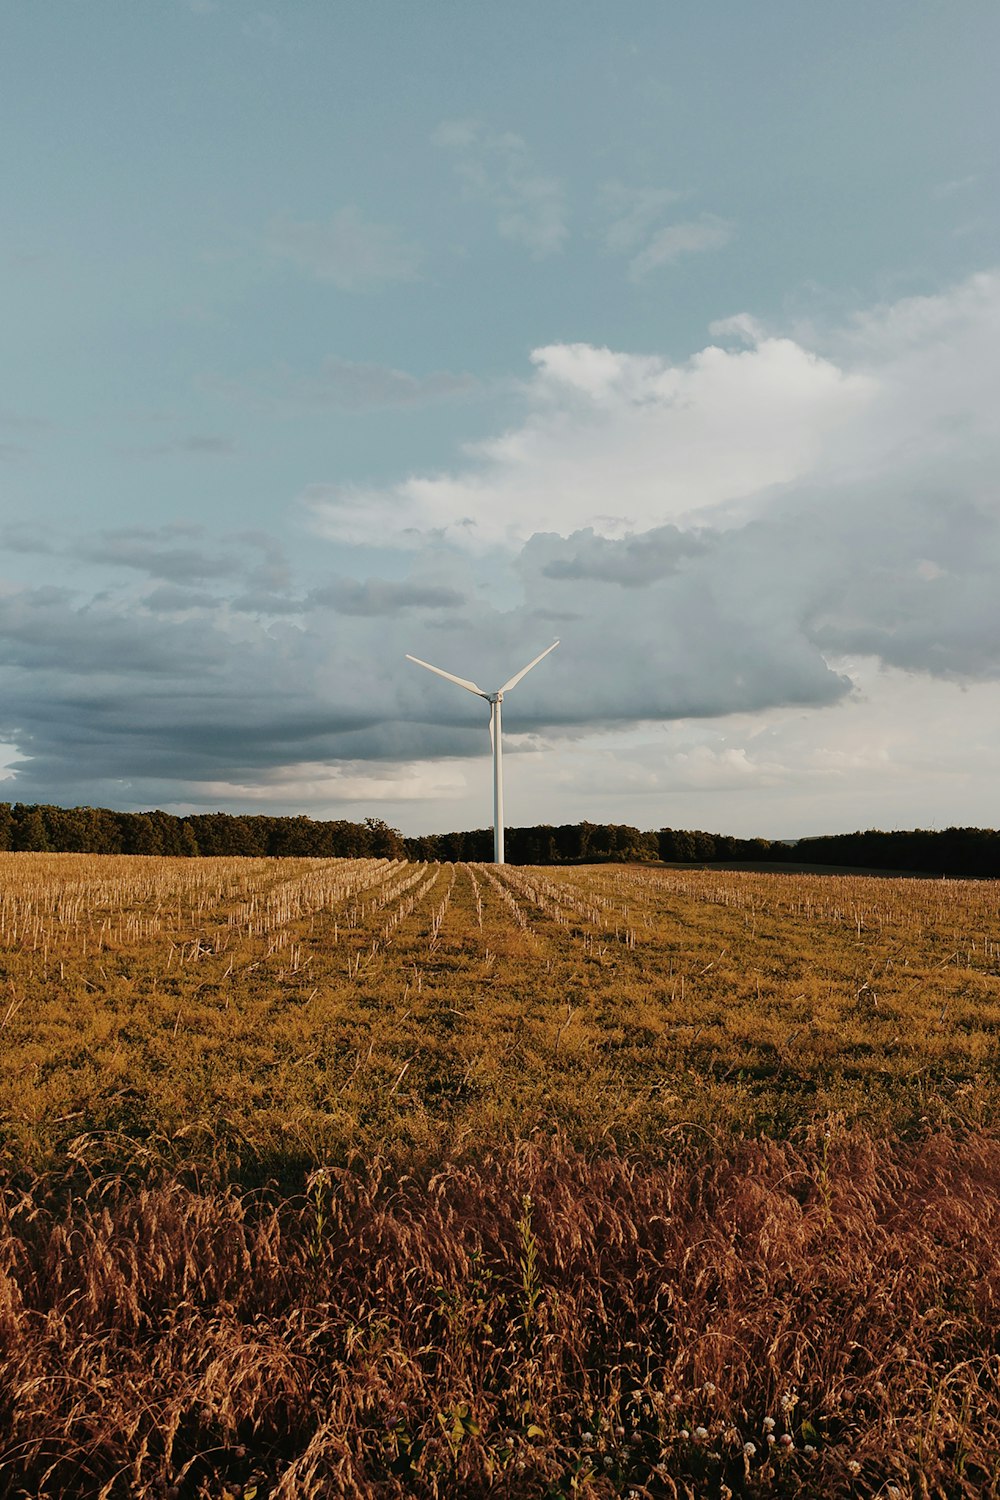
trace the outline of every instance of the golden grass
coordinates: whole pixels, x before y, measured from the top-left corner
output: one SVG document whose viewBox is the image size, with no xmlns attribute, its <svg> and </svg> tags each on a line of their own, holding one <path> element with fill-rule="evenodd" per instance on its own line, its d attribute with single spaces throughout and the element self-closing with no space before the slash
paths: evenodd
<svg viewBox="0 0 1000 1500">
<path fill-rule="evenodd" d="M 1000 1096 L 1000 882 L 934 882 L 607 867 L 528 869 L 354 861 L 0 855 L 0 1494 L 27 1498 L 416 1496 L 955 1497 L 999 1496 Z"/>
<path fill-rule="evenodd" d="M 150 1160 L 211 1167 L 249 1183 L 277 1174 L 294 1184 L 309 1168 L 361 1154 L 427 1162 L 479 1152 L 539 1128 L 560 1130 L 580 1146 L 597 1140 L 656 1153 L 682 1130 L 783 1135 L 834 1110 L 880 1129 L 914 1130 L 929 1122 L 975 1129 L 998 1120 L 997 1045 L 1000 1029 L 1000 884 L 600 868 L 542 870 L 357 861 L 127 858 L 61 855 L 0 855 L 1 1129 L 10 1161 L 34 1171 L 61 1170 L 69 1154 L 98 1168 L 145 1147 Z"/>
</svg>

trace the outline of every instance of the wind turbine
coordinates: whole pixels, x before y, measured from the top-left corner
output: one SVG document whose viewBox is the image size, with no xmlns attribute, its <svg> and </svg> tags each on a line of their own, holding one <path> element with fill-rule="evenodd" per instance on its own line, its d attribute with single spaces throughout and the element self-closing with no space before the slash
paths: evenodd
<svg viewBox="0 0 1000 1500">
<path fill-rule="evenodd" d="M 518 684 L 524 676 L 559 644 L 558 639 L 494 692 L 486 692 L 470 681 L 454 675 L 407 653 L 407 659 L 486 700 L 491 705 L 490 732 L 493 755 L 494 822 L 494 864 L 504 864 L 504 829 L 501 728 L 501 705 L 505 694 Z"/>
</svg>

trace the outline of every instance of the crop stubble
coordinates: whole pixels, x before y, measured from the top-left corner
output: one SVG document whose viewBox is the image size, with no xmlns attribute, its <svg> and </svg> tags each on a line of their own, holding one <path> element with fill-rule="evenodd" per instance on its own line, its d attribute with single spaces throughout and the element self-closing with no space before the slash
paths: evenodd
<svg viewBox="0 0 1000 1500">
<path fill-rule="evenodd" d="M 997 1303 L 1000 1292 L 997 1028 L 1000 1023 L 1000 885 L 616 868 L 542 870 L 361 861 L 191 860 L 0 855 L 1 1116 L 5 1157 L 0 1244 L 0 1485 L 20 1496 L 414 1495 L 974 1496 L 1000 1493 Z"/>
<path fill-rule="evenodd" d="M 183 860 L 50 855 L 0 855 L 0 1035 L 5 1053 L 0 1103 L 8 1145 L 18 1162 L 39 1171 L 59 1165 L 67 1152 L 111 1159 L 140 1143 L 169 1159 L 210 1161 L 246 1180 L 344 1160 L 357 1151 L 413 1162 L 471 1153 L 555 1127 L 580 1146 L 598 1140 L 654 1151 L 679 1130 L 784 1134 L 833 1110 L 898 1132 L 932 1119 L 979 1127 L 997 1119 L 997 1045 L 1000 1028 L 1000 884 L 671 871 L 630 867 L 542 870 L 361 861 Z"/>
</svg>

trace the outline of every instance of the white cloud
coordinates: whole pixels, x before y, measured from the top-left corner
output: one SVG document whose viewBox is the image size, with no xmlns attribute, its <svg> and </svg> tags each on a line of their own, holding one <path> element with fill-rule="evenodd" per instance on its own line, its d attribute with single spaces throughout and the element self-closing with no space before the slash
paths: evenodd
<svg viewBox="0 0 1000 1500">
<path fill-rule="evenodd" d="M 423 532 L 442 533 L 461 545 L 518 547 L 535 531 L 568 532 L 589 525 L 608 535 L 639 531 L 669 521 L 689 521 L 713 507 L 736 502 L 807 475 L 836 450 L 843 433 L 879 395 L 874 377 L 844 370 L 787 339 L 770 338 L 749 350 L 729 351 L 709 346 L 684 364 L 581 345 L 554 345 L 533 352 L 535 373 L 527 388 L 528 414 L 519 427 L 468 448 L 469 463 L 452 474 L 414 476 L 385 491 L 313 485 L 306 496 L 321 531 L 332 538 L 357 542 L 383 536 L 387 525 L 419 544 Z"/>
<path fill-rule="evenodd" d="M 965 193 L 977 185 L 980 180 L 978 174 L 970 174 L 965 176 L 940 182 L 933 187 L 933 196 L 941 199 L 950 198 L 958 194 Z"/>
<path fill-rule="evenodd" d="M 628 254 L 637 251 L 680 196 L 677 192 L 664 188 L 631 188 L 617 181 L 605 185 L 601 193 L 601 206 L 610 219 L 604 234 L 605 247 L 613 253 Z"/>
<path fill-rule="evenodd" d="M 633 280 L 640 280 L 654 270 L 674 263 L 680 258 L 723 248 L 733 238 L 734 226 L 730 221 L 711 214 L 704 214 L 699 219 L 681 221 L 666 225 L 651 236 L 648 243 L 629 263 L 629 274 Z"/>
<path fill-rule="evenodd" d="M 713 320 L 709 325 L 709 333 L 716 338 L 735 337 L 745 344 L 754 345 L 762 341 L 766 334 L 765 325 L 748 313 L 741 313 L 727 318 Z"/>
<path fill-rule="evenodd" d="M 428 540 L 425 518 L 417 513 L 405 494 L 351 485 L 314 483 L 307 486 L 300 498 L 300 502 L 312 527 L 322 537 L 349 545 L 368 545 L 387 538 L 397 547 L 422 548 Z"/>
<path fill-rule="evenodd" d="M 423 803 L 430 799 L 459 797 L 467 790 L 467 774 L 460 762 L 441 760 L 400 766 L 394 765 L 375 767 L 365 762 L 345 762 L 332 766 L 321 761 L 286 764 L 251 782 L 205 781 L 197 786 L 199 801 L 208 806 L 230 805 L 305 806 L 329 810 L 332 816 L 345 816 L 345 804 L 369 809 L 384 803 Z"/>
<path fill-rule="evenodd" d="M 629 256 L 628 270 L 631 280 L 639 281 L 656 269 L 672 264 L 681 258 L 723 248 L 732 239 L 735 227 L 731 221 L 710 213 L 703 213 L 696 218 L 668 221 L 668 214 L 681 195 L 673 190 L 662 188 L 632 188 L 616 181 L 605 185 L 601 195 L 601 205 L 609 221 L 604 232 L 604 243 L 610 253 Z"/>
<path fill-rule="evenodd" d="M 551 688 L 524 683 L 521 725 L 577 734 L 581 727 L 812 708 L 849 702 L 855 672 L 838 662 L 871 659 L 921 682 L 991 683 L 1000 678 L 1000 510 L 995 477 L 1000 461 L 994 414 L 1000 390 L 1000 277 L 984 275 L 940 295 L 877 309 L 826 335 L 823 352 L 771 335 L 741 316 L 726 327 L 756 342 L 733 351 L 710 347 L 682 365 L 577 344 L 537 350 L 522 423 L 470 451 L 466 464 L 449 475 L 415 476 L 388 490 L 312 492 L 316 522 L 330 537 L 360 541 L 393 532 L 399 544 L 451 556 L 460 592 L 463 568 L 491 575 L 509 599 L 513 578 L 522 606 L 507 616 L 470 602 L 463 656 L 486 652 L 485 680 L 501 672 L 527 632 L 558 631 L 563 640 Z M 790 785 L 799 766 L 810 778 L 883 776 L 903 752 L 891 742 L 861 758 L 845 744 L 783 759 L 756 746 L 693 751 L 673 768 L 681 785 Z M 446 636 L 426 625 L 405 649 L 480 679 L 476 660 L 442 659 L 441 640 L 464 640 L 458 622 Z M 920 724 L 908 718 L 910 754 Z M 434 710 L 455 713 L 439 693 Z"/>
<path fill-rule="evenodd" d="M 493 133 L 472 119 L 443 122 L 434 133 L 434 142 L 449 153 L 456 172 L 467 194 L 490 204 L 496 215 L 497 228 L 502 236 L 528 249 L 535 258 L 542 258 L 562 250 L 568 234 L 565 192 L 560 181 L 537 170 L 526 142 L 515 133 Z"/>
<path fill-rule="evenodd" d="M 590 817 L 789 835 L 872 822 L 989 821 L 1000 710 L 1000 435 L 1000 276 L 987 275 L 940 294 L 878 308 L 811 342 L 774 335 L 739 315 L 724 328 L 751 345 L 705 349 L 685 363 L 567 343 L 536 351 L 520 422 L 469 451 L 453 472 L 360 492 L 318 483 L 303 498 L 320 531 L 336 541 L 325 582 L 298 585 L 262 538 L 213 539 L 175 529 L 118 531 L 44 556 L 51 587 L 0 593 L 0 660 L 4 673 L 2 737 L 32 758 L 15 783 L 23 799 L 107 801 L 107 782 L 132 777 L 136 801 L 174 801 L 228 785 L 233 801 L 276 807 L 299 790 L 317 808 L 340 794 L 315 766 L 368 767 L 371 796 L 404 797 L 400 767 L 487 752 L 482 704 L 403 662 L 406 651 L 490 686 L 560 634 L 562 647 L 511 695 L 511 805 L 514 821 Z M 410 826 L 447 827 L 484 821 L 459 789 L 435 791 Z M 54 582 L 84 556 L 121 580 L 87 600 Z M 382 578 L 353 575 L 345 541 L 398 550 Z M 19 531 L 17 546 L 43 548 L 45 536 Z"/>
<path fill-rule="evenodd" d="M 337 212 L 328 222 L 277 220 L 270 225 L 267 243 L 272 255 L 288 260 L 301 270 L 320 280 L 329 281 L 344 291 L 366 290 L 385 282 L 411 281 L 417 278 L 421 259 L 419 248 L 406 241 L 394 227 L 369 220 L 356 205 L 348 205 Z"/>
</svg>

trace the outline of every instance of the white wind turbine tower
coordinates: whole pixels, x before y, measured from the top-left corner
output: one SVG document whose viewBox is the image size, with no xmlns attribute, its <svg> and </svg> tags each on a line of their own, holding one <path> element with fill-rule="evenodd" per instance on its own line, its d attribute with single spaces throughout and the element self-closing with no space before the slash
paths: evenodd
<svg viewBox="0 0 1000 1500">
<path fill-rule="evenodd" d="M 494 692 L 485 692 L 471 681 L 461 678 L 408 654 L 405 658 L 486 700 L 491 705 L 490 732 L 493 754 L 494 824 L 494 864 L 504 864 L 504 824 L 503 801 L 501 725 L 501 706 L 504 695 L 519 683 L 523 677 L 559 644 L 558 639 Z"/>
</svg>

